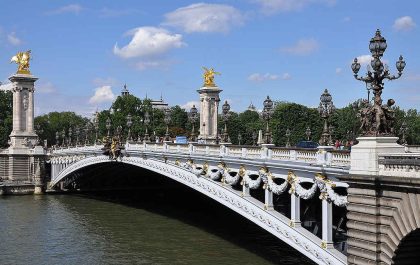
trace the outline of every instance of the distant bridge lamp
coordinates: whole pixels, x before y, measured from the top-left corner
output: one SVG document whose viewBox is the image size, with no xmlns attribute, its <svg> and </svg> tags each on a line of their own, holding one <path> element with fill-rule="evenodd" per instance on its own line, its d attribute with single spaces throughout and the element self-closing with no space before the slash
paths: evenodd
<svg viewBox="0 0 420 265">
<path fill-rule="evenodd" d="M 324 121 L 323 129 L 319 143 L 322 146 L 326 146 L 331 143 L 330 142 L 330 134 L 328 124 L 329 117 L 334 113 L 335 109 L 335 107 L 333 103 L 331 94 L 329 93 L 327 89 L 326 88 L 320 98 L 320 103 L 318 109 L 318 111 L 321 117 Z"/>
<path fill-rule="evenodd" d="M 195 142 L 196 141 L 195 126 L 196 122 L 197 122 L 199 117 L 198 116 L 198 111 L 194 104 L 193 106 L 188 114 L 188 118 L 192 126 L 192 132 L 191 130 L 190 140 L 191 142 Z"/>
<path fill-rule="evenodd" d="M 128 114 L 126 118 L 126 123 L 128 130 L 127 138 L 127 142 L 128 142 L 132 141 L 131 132 L 131 127 L 133 123 L 131 114 Z"/>
<path fill-rule="evenodd" d="M 272 142 L 271 132 L 269 126 L 269 122 L 274 112 L 273 107 L 273 101 L 267 96 L 263 103 L 264 109 L 263 107 L 262 116 L 263 118 L 266 122 L 266 127 L 264 140 L 265 144 L 271 144 Z"/>
<path fill-rule="evenodd" d="M 146 111 L 144 115 L 144 119 L 143 122 L 145 126 L 145 130 L 144 141 L 146 143 L 150 142 L 150 138 L 148 132 L 148 127 L 150 123 L 151 119 L 150 121 L 150 115 L 148 111 Z"/>
<path fill-rule="evenodd" d="M 109 116 L 106 120 L 107 137 L 110 137 L 111 121 L 110 117 Z"/>
<path fill-rule="evenodd" d="M 170 141 L 169 132 L 169 126 L 171 122 L 171 110 L 169 108 L 165 108 L 164 111 L 164 122 L 166 125 L 165 141 Z"/>
<path fill-rule="evenodd" d="M 222 139 L 224 143 L 226 143 L 230 142 L 229 137 L 229 135 L 227 129 L 227 123 L 231 115 L 230 112 L 230 105 L 226 100 L 222 107 L 222 116 L 224 123 L 224 128 L 222 136 L 224 138 Z"/>
</svg>

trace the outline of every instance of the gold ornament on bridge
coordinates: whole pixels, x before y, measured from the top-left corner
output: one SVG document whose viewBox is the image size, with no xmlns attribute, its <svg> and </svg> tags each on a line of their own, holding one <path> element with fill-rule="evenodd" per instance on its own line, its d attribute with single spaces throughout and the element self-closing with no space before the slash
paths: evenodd
<svg viewBox="0 0 420 265">
<path fill-rule="evenodd" d="M 19 65 L 18 66 L 17 74 L 31 74 L 29 70 L 29 66 L 30 66 L 29 62 L 31 58 L 31 50 L 29 50 L 25 52 L 19 52 L 14 56 L 11 58 L 11 62 L 14 62 Z"/>
<path fill-rule="evenodd" d="M 217 72 L 212 68 L 209 69 L 205 67 L 202 67 L 204 71 L 203 75 L 204 81 L 204 85 L 202 86 L 209 87 L 216 87 L 216 84 L 214 82 L 214 75 L 221 75 L 221 73 Z"/>
</svg>

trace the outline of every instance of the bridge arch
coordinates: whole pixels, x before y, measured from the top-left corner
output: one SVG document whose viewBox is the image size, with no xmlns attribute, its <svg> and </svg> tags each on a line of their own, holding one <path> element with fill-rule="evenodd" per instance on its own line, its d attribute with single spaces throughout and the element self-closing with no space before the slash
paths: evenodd
<svg viewBox="0 0 420 265">
<path fill-rule="evenodd" d="M 340 252 L 334 249 L 323 249 L 318 238 L 302 227 L 294 228 L 289 225 L 290 220 L 276 211 L 268 211 L 264 209 L 264 204 L 251 197 L 242 197 L 242 192 L 233 189 L 218 182 L 213 181 L 209 178 L 203 177 L 199 177 L 195 174 L 187 169 L 169 162 L 155 159 L 145 159 L 141 157 L 123 157 L 118 163 L 123 163 L 143 168 L 170 178 L 195 190 L 218 202 L 246 218 L 275 236 L 301 253 L 318 264 L 338 265 L 347 263 Z M 105 156 L 94 156 L 81 159 L 69 165 L 54 176 L 50 186 L 53 188 L 68 177 L 77 171 L 86 167 L 106 163 L 116 163 Z"/>
</svg>

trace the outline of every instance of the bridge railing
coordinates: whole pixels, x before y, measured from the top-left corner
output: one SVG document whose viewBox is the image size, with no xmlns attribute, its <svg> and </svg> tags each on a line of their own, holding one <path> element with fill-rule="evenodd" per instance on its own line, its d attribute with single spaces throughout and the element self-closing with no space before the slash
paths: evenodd
<svg viewBox="0 0 420 265">
<path fill-rule="evenodd" d="M 379 155 L 379 174 L 383 176 L 408 177 L 418 178 L 420 171 L 420 153 L 400 153 L 402 154 L 397 154 Z"/>
<path fill-rule="evenodd" d="M 225 157 L 234 157 L 248 159 L 262 159 L 280 161 L 290 161 L 314 164 L 320 164 L 337 167 L 350 167 L 350 151 L 344 150 L 330 150 L 324 151 L 316 149 L 292 148 L 265 146 L 246 146 L 230 145 L 196 144 L 154 143 L 148 143 L 146 144 L 129 144 L 126 148 L 147 151 L 170 153 L 176 153 L 194 155 Z"/>
<path fill-rule="evenodd" d="M 140 144 L 134 143 L 126 144 L 126 150 L 149 151 L 163 153 L 175 153 L 193 155 L 224 157 L 232 157 L 246 159 L 260 159 L 278 161 L 288 161 L 305 163 L 310 164 L 318 164 L 335 167 L 348 168 L 350 165 L 350 151 L 344 150 L 325 150 L 298 148 L 291 148 L 267 146 L 246 146 L 230 145 L 198 144 L 195 143 L 191 144 L 159 143 L 144 143 Z M 90 146 L 68 147 L 53 149 L 54 154 L 67 153 L 74 151 L 80 154 L 87 153 L 97 152 L 103 147 L 100 145 L 94 145 Z"/>
</svg>

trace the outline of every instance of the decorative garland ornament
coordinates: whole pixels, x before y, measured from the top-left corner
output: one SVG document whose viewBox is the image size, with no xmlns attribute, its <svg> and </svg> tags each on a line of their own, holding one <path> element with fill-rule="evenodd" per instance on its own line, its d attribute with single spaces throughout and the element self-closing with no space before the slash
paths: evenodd
<svg viewBox="0 0 420 265">
<path fill-rule="evenodd" d="M 322 200 L 326 200 L 331 201 L 337 206 L 342 207 L 347 205 L 348 201 L 347 196 L 340 195 L 335 192 L 334 189 L 336 186 L 336 184 L 325 176 L 319 173 L 318 172 L 315 176 L 315 182 L 316 182 L 321 193 L 319 198 Z"/>
</svg>

